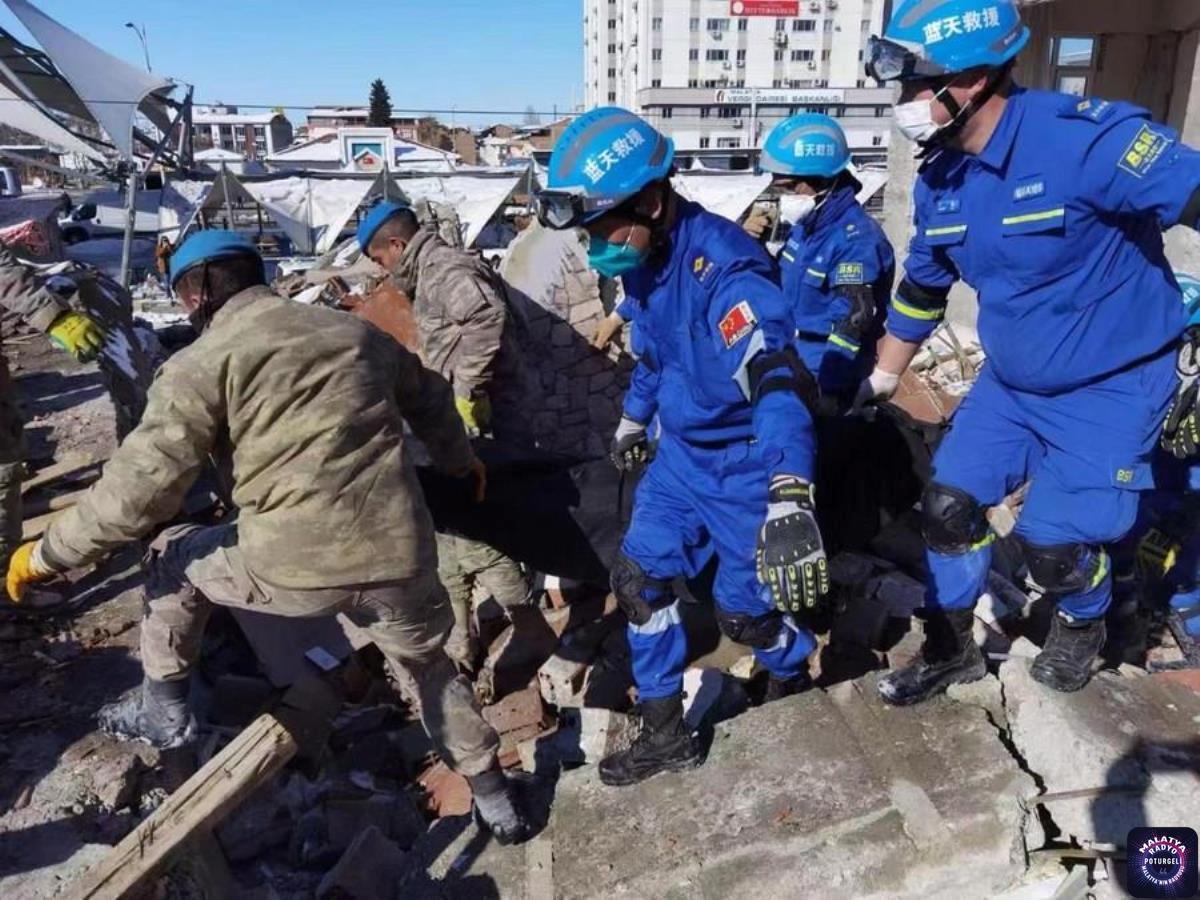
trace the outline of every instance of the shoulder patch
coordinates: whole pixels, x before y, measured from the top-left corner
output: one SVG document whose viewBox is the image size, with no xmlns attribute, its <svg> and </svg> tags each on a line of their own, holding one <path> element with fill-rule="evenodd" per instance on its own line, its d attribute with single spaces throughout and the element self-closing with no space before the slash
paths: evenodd
<svg viewBox="0 0 1200 900">
<path fill-rule="evenodd" d="M 864 284 L 864 265 L 860 262 L 840 262 L 836 268 L 833 281 L 835 285 L 841 285 Z"/>
<path fill-rule="evenodd" d="M 697 280 L 703 285 L 710 275 L 714 267 L 714 263 L 702 255 L 698 255 L 692 262 L 692 271 Z"/>
<path fill-rule="evenodd" d="M 1098 123 L 1103 122 L 1115 112 L 1116 107 L 1111 101 L 1095 98 L 1086 98 L 1068 97 L 1059 111 L 1059 116 L 1063 118 L 1074 118 L 1087 120 Z"/>
<path fill-rule="evenodd" d="M 757 318 L 748 301 L 743 300 L 737 303 L 722 319 L 719 324 L 719 330 L 726 349 L 731 348 L 742 339 L 752 333 L 757 323 Z"/>
<path fill-rule="evenodd" d="M 1149 125 L 1142 125 L 1117 165 L 1120 169 L 1139 178 L 1144 177 L 1175 141 L 1166 134 Z"/>
</svg>

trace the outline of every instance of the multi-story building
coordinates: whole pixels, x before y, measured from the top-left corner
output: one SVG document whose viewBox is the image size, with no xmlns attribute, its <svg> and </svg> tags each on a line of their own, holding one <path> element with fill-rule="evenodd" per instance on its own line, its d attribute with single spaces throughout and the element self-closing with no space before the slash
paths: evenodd
<svg viewBox="0 0 1200 900">
<path fill-rule="evenodd" d="M 196 107 L 193 114 L 192 127 L 193 144 L 197 152 L 212 148 L 238 153 L 248 160 L 262 160 L 290 145 L 293 139 L 293 126 L 282 112 L 274 111 L 257 114 L 239 114 L 237 106 Z"/>
<path fill-rule="evenodd" d="M 869 83 L 862 64 L 867 38 L 882 29 L 887 0 L 584 0 L 585 94 L 588 107 L 611 104 L 629 107 L 672 136 L 680 152 L 695 151 L 704 156 L 727 156 L 732 166 L 745 166 L 770 129 L 785 117 L 804 111 L 822 112 L 840 120 L 858 162 L 883 161 L 890 138 L 892 92 Z"/>
<path fill-rule="evenodd" d="M 307 113 L 307 129 L 309 138 L 315 138 L 334 133 L 340 128 L 361 128 L 368 127 L 369 117 L 369 108 L 365 106 L 327 105 L 314 108 Z M 407 141 L 415 141 L 419 139 L 420 122 L 418 118 L 392 115 L 390 123 L 394 136 Z"/>
</svg>

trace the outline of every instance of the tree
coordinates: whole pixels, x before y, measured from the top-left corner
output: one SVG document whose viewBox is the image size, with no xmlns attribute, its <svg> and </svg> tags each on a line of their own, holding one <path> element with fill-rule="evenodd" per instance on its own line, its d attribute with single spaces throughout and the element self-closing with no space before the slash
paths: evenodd
<svg viewBox="0 0 1200 900">
<path fill-rule="evenodd" d="M 527 105 L 524 115 L 523 124 L 527 126 L 536 126 L 541 124 L 541 117 L 536 111 L 533 105 Z"/>
<path fill-rule="evenodd" d="M 381 79 L 377 78 L 371 83 L 369 104 L 368 125 L 374 127 L 389 127 L 391 123 L 392 111 L 389 92 Z"/>
</svg>

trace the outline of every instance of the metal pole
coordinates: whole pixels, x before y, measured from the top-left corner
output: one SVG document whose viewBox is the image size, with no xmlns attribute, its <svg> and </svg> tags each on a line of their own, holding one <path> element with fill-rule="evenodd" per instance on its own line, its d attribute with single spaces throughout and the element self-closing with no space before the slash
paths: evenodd
<svg viewBox="0 0 1200 900">
<path fill-rule="evenodd" d="M 121 284 L 126 289 L 130 288 L 131 266 L 131 255 L 132 243 L 135 226 L 137 185 L 137 174 L 134 165 L 130 163 L 127 188 L 126 223 L 123 238 L 120 277 Z"/>
<path fill-rule="evenodd" d="M 750 144 L 749 148 L 751 152 L 748 157 L 753 161 L 753 151 L 757 146 L 757 115 L 758 89 L 754 89 L 751 94 Z"/>
<path fill-rule="evenodd" d="M 233 213 L 228 182 L 228 175 L 225 163 L 221 163 L 221 174 L 222 186 L 224 193 L 224 201 L 227 218 L 227 230 L 234 230 L 234 224 Z"/>
</svg>

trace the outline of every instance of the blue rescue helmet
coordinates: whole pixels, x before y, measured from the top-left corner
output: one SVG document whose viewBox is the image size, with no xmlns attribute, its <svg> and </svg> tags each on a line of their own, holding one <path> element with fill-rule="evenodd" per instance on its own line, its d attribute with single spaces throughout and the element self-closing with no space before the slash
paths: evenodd
<svg viewBox="0 0 1200 900">
<path fill-rule="evenodd" d="M 900 0 L 881 38 L 873 36 L 868 43 L 866 72 L 881 84 L 889 81 L 936 78 L 980 67 L 1001 68 L 1014 59 L 1030 40 L 1030 31 L 1021 19 L 1016 0 Z"/>
<path fill-rule="evenodd" d="M 759 165 L 760 169 L 774 174 L 805 177 L 833 178 L 848 168 L 851 158 L 845 133 L 835 120 L 825 115 L 807 113 L 790 117 L 777 125 L 769 134 L 763 144 Z"/>
<path fill-rule="evenodd" d="M 356 234 L 357 240 L 361 250 L 365 253 L 378 230 L 389 220 L 398 214 L 411 209 L 407 205 L 385 199 L 370 209 L 360 222 Z"/>
<path fill-rule="evenodd" d="M 172 289 L 186 272 L 207 263 L 243 256 L 250 256 L 258 260 L 261 269 L 262 263 L 261 254 L 247 236 L 237 232 L 218 229 L 195 231 L 171 254 L 169 262 L 169 278 Z"/>
<path fill-rule="evenodd" d="M 671 172 L 674 159 L 674 142 L 634 113 L 620 107 L 602 107 L 588 112 L 575 119 L 557 141 L 548 164 L 547 188 L 536 194 L 533 202 L 535 214 L 544 226 L 554 229 L 577 227 L 597 218 L 637 193 L 648 184 L 666 178 Z"/>
<path fill-rule="evenodd" d="M 1174 275 L 1182 293 L 1183 301 L 1189 315 L 1188 327 L 1200 325 L 1200 279 L 1187 273 L 1175 272 Z"/>
</svg>

